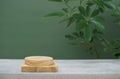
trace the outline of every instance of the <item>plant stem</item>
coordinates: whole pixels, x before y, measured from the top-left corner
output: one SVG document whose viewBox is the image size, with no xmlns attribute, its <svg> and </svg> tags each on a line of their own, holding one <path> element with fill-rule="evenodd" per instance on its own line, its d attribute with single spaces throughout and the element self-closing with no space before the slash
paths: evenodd
<svg viewBox="0 0 120 79">
<path fill-rule="evenodd" d="M 96 58 L 99 59 L 100 59 L 100 56 L 98 51 L 95 45 L 95 41 L 94 43 L 93 45 L 94 49 L 95 52 L 94 53 L 96 54 Z"/>
<path fill-rule="evenodd" d="M 82 4 L 83 0 L 80 0 L 80 7 Z"/>
</svg>

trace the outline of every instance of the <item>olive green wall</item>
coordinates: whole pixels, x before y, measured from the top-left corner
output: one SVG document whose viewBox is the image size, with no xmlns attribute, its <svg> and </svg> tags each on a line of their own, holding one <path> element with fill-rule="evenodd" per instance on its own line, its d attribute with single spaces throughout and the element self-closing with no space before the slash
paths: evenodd
<svg viewBox="0 0 120 79">
<path fill-rule="evenodd" d="M 49 2 L 46 0 L 0 0 L 0 58 L 24 58 L 25 56 L 36 55 L 47 55 L 52 56 L 57 59 L 71 59 L 75 58 L 76 59 L 81 58 L 79 59 L 91 58 L 95 58 L 88 53 L 85 53 L 83 50 L 78 47 L 76 47 L 68 45 L 68 40 L 64 38 L 64 35 L 69 32 L 70 29 L 72 28 L 66 29 L 64 24 L 59 24 L 58 21 L 59 21 L 58 18 L 45 19 L 41 17 L 48 13 L 55 11 L 61 7 L 62 5 L 58 3 L 53 3 Z M 101 53 L 102 58 L 113 58 L 112 54 L 105 53 Z M 116 32 L 117 35 L 118 33 L 119 29 L 114 28 L 114 30 L 107 31 L 107 32 L 113 34 L 110 32 Z M 114 37 L 114 35 L 110 36 L 108 36 L 108 38 L 110 37 Z M 108 26 L 112 25 L 111 24 L 110 25 L 108 21 Z M 120 0 L 114 0 L 118 2 Z M 108 29 L 111 29 L 109 26 Z M 109 18 L 107 17 L 107 19 L 111 19 Z M 105 16 L 106 17 L 107 13 Z"/>
</svg>

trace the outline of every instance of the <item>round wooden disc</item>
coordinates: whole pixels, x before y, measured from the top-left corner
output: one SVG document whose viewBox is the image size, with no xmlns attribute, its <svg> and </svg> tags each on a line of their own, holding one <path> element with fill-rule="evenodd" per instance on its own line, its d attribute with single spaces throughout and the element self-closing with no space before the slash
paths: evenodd
<svg viewBox="0 0 120 79">
<path fill-rule="evenodd" d="M 47 66 L 55 64 L 54 63 L 53 58 L 48 56 L 28 56 L 30 57 L 25 57 L 25 63 L 26 65 L 35 66 Z"/>
</svg>

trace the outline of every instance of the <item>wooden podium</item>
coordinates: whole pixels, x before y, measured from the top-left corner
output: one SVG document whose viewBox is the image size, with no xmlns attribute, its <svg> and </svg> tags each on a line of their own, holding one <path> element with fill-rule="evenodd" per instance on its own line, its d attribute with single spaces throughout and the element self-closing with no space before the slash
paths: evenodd
<svg viewBox="0 0 120 79">
<path fill-rule="evenodd" d="M 30 57 L 25 57 L 24 62 L 21 67 L 21 71 L 24 72 L 57 72 L 57 67 L 55 62 L 52 57 L 44 56 L 28 56 Z"/>
</svg>

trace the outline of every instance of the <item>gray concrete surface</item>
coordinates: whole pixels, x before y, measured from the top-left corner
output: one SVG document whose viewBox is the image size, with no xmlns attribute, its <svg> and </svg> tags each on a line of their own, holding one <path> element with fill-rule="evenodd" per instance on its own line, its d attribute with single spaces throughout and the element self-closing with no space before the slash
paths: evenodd
<svg viewBox="0 0 120 79">
<path fill-rule="evenodd" d="M 120 60 L 55 60 L 57 64 L 58 68 L 58 72 L 53 73 L 55 72 L 49 73 L 51 72 L 47 72 L 41 73 L 43 72 L 37 73 L 25 72 L 21 72 L 21 65 L 23 62 L 23 60 L 13 59 L 14 60 L 8 59 L 0 59 L 0 79 L 120 79 Z"/>
</svg>

